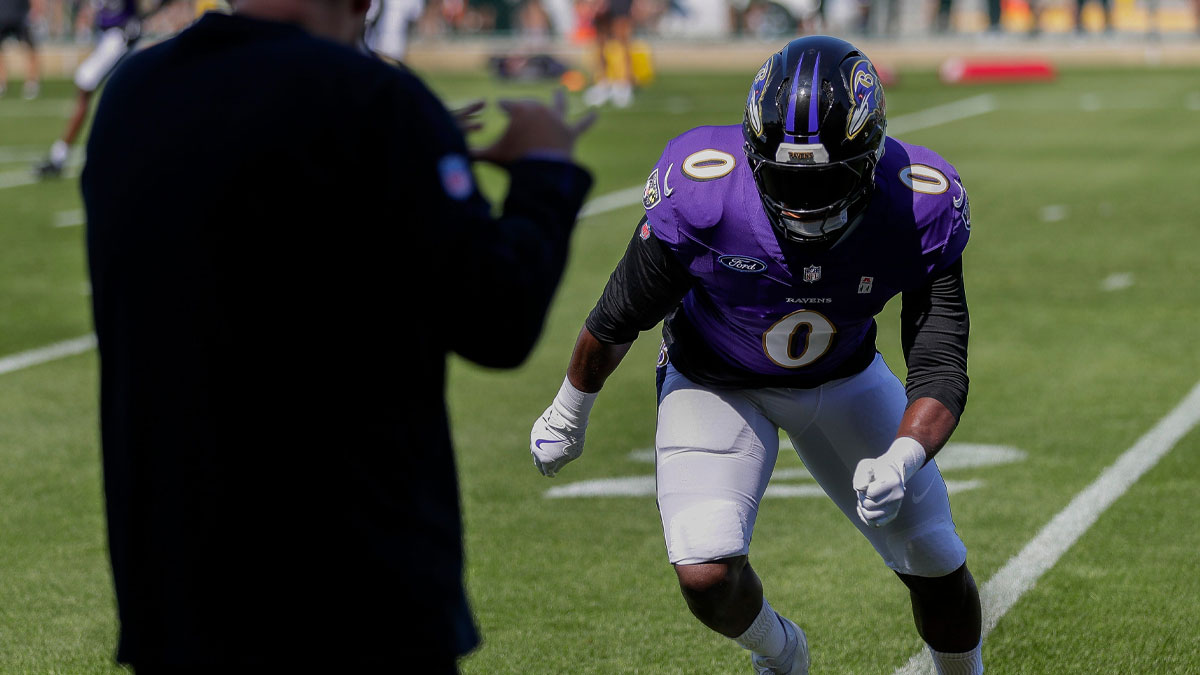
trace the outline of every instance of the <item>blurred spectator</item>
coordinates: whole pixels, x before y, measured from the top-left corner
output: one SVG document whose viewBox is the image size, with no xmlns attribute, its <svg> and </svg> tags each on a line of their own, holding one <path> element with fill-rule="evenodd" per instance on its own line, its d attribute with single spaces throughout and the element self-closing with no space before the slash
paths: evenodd
<svg viewBox="0 0 1200 675">
<path fill-rule="evenodd" d="M 1032 23 L 1029 33 L 1031 37 L 1040 34 L 1043 11 L 1045 7 L 1046 0 L 1030 0 L 1029 6 L 1032 16 Z M 1079 34 L 1083 34 L 1086 30 L 1083 24 L 1083 10 L 1087 0 L 1075 0 L 1074 31 Z M 1103 31 L 1110 34 L 1113 28 L 1111 6 L 1111 0 L 1099 0 L 1103 14 Z"/>
<path fill-rule="evenodd" d="M 24 99 L 35 99 L 40 89 L 40 74 L 38 54 L 32 28 L 34 13 L 30 0 L 0 0 L 0 51 L 10 36 L 25 44 L 28 56 L 28 63 L 23 88 Z M 8 74 L 3 56 L 0 52 L 0 97 L 7 90 Z M 40 17 L 42 13 L 39 6 L 36 15 Z"/>
<path fill-rule="evenodd" d="M 951 11 L 953 0 L 938 0 L 936 13 L 933 23 L 935 33 L 943 34 L 949 32 L 951 28 Z M 1002 29 L 1001 21 L 1002 15 L 1001 0 L 987 0 L 986 4 L 988 16 L 988 32 L 993 33 L 999 33 Z M 1030 0 L 1030 9 L 1034 12 L 1034 5 L 1038 4 L 1044 0 Z M 1107 3 L 1108 0 L 1101 0 Z"/>
<path fill-rule="evenodd" d="M 525 0 L 518 9 L 518 21 L 519 33 L 526 46 L 534 46 L 543 45 L 548 42 L 551 36 L 551 22 L 548 14 L 539 0 Z"/>
<path fill-rule="evenodd" d="M 364 39 L 369 50 L 398 62 L 403 61 L 406 53 L 410 27 L 418 21 L 424 9 L 424 0 L 372 0 L 367 16 L 367 27 Z"/>
</svg>

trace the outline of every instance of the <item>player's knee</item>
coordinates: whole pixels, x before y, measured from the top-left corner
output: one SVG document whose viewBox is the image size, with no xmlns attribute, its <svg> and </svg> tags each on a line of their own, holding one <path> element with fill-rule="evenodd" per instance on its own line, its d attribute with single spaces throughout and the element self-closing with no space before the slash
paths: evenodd
<svg viewBox="0 0 1200 675">
<path fill-rule="evenodd" d="M 931 578 L 946 577 L 965 565 L 966 555 L 966 548 L 950 523 L 940 523 L 933 526 L 891 537 L 889 543 L 893 557 L 889 564 L 899 573 L 918 577 Z"/>
<path fill-rule="evenodd" d="M 694 597 L 725 595 L 732 588 L 737 586 L 739 576 L 746 563 L 745 555 L 738 557 L 704 563 L 677 565 L 675 567 L 681 590 L 685 595 Z"/>
</svg>

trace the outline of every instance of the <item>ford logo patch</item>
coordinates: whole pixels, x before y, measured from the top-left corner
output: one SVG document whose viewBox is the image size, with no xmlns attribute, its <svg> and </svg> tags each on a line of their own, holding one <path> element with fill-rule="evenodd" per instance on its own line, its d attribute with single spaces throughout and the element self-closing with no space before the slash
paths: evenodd
<svg viewBox="0 0 1200 675">
<path fill-rule="evenodd" d="M 758 259 L 749 256 L 727 255 L 718 258 L 718 262 L 729 269 L 740 272 L 753 273 L 757 273 L 765 271 L 767 267 L 766 263 Z"/>
</svg>

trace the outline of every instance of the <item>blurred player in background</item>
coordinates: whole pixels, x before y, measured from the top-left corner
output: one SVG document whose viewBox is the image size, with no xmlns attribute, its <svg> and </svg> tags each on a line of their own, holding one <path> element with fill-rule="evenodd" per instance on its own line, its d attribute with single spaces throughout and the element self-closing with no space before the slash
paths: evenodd
<svg viewBox="0 0 1200 675">
<path fill-rule="evenodd" d="M 966 404 L 968 319 L 961 258 L 970 230 L 970 205 L 956 169 L 934 152 L 887 137 L 884 92 L 873 64 L 852 45 L 833 38 L 815 36 L 796 39 L 762 65 L 749 91 L 742 125 L 698 127 L 670 141 L 645 185 L 643 219 L 581 332 L 560 391 L 531 430 L 530 449 L 539 471 L 550 477 L 582 452 L 589 411 L 605 380 L 619 364 L 638 334 L 666 320 L 658 369 L 657 498 L 668 553 L 686 602 L 699 621 L 750 650 L 757 673 L 807 674 L 809 659 L 805 633 L 769 605 L 747 555 L 756 518 L 777 458 L 780 428 L 788 434 L 806 468 L 909 589 L 916 624 L 941 675 L 982 674 L 980 603 L 950 511 L 947 488 L 932 458 L 949 439 Z M 901 337 L 908 370 L 906 390 L 877 353 L 875 317 L 896 294 L 903 294 Z M 796 533 L 799 555 L 813 543 Z"/>
<path fill-rule="evenodd" d="M 30 0 L 0 0 L 0 50 L 10 37 L 25 45 L 28 58 L 26 75 L 23 87 L 23 95 L 25 99 L 35 99 L 39 92 L 40 71 L 37 47 L 32 31 L 32 9 Z M 0 53 L 0 97 L 7 91 L 8 75 L 3 55 Z"/>
<path fill-rule="evenodd" d="M 62 136 L 52 144 L 47 157 L 34 166 L 34 172 L 40 178 L 60 176 L 70 154 L 70 149 L 77 140 L 86 119 L 92 96 L 108 76 L 133 49 L 141 38 L 143 21 L 150 16 L 140 14 L 138 0 L 98 0 L 94 17 L 96 43 L 92 52 L 76 69 L 74 77 L 77 93 L 74 107 Z M 149 14 L 154 13 L 166 6 L 169 0 L 165 0 Z"/>
<path fill-rule="evenodd" d="M 367 16 L 367 27 L 365 33 L 365 42 L 368 50 L 397 62 L 403 62 L 406 52 L 410 27 L 418 21 L 424 8 L 424 0 L 372 0 Z"/>
<path fill-rule="evenodd" d="M 632 0 L 600 0 L 602 6 L 593 19 L 596 36 L 596 83 L 584 93 L 584 102 L 592 106 L 598 106 L 610 101 L 617 107 L 628 107 L 632 102 L 635 82 L 631 43 L 633 31 Z"/>
</svg>

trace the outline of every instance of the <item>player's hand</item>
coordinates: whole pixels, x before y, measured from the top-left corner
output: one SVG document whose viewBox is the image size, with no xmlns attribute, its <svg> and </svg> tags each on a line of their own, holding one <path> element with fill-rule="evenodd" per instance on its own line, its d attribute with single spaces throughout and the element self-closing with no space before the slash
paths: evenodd
<svg viewBox="0 0 1200 675">
<path fill-rule="evenodd" d="M 562 467 L 582 454 L 588 417 L 597 394 L 583 392 L 575 388 L 567 378 L 563 383 L 553 402 L 534 423 L 530 437 L 530 451 L 535 465 L 544 476 L 553 477 Z"/>
<path fill-rule="evenodd" d="M 923 447 L 912 438 L 902 437 L 895 440 L 887 452 L 880 457 L 861 460 L 857 466 L 852 481 L 858 498 L 857 511 L 860 518 L 867 526 L 882 527 L 896 518 L 905 495 L 905 484 L 925 463 L 926 453 Z"/>
<path fill-rule="evenodd" d="M 582 427 L 575 427 L 555 411 L 555 406 L 551 405 L 535 422 L 531 431 L 530 442 L 530 449 L 534 464 L 544 476 L 553 477 L 562 467 L 582 454 L 586 429 L 586 424 Z"/>
<path fill-rule="evenodd" d="M 471 150 L 474 159 L 505 165 L 527 156 L 556 157 L 569 160 L 576 140 L 595 120 L 595 112 L 589 112 L 575 122 L 568 123 L 566 119 L 566 96 L 564 90 L 556 90 L 553 106 L 548 106 L 535 100 L 501 100 L 498 105 L 509 117 L 509 125 L 498 139 L 489 147 Z"/>
<path fill-rule="evenodd" d="M 464 136 L 470 133 L 481 130 L 483 126 L 482 122 L 479 120 L 478 115 L 486 105 L 486 101 L 482 99 L 470 102 L 462 107 L 450 111 L 457 125 Z"/>
</svg>

